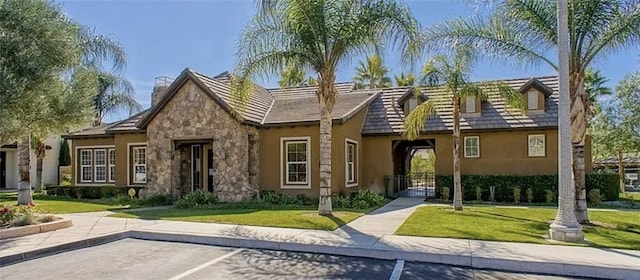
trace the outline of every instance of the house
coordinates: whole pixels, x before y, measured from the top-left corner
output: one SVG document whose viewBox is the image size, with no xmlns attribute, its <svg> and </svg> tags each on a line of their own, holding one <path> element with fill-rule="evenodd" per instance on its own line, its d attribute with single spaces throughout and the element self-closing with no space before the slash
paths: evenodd
<svg viewBox="0 0 640 280">
<path fill-rule="evenodd" d="M 0 145 L 0 190 L 5 189 L 18 189 L 19 175 L 18 167 L 19 157 L 17 149 L 17 144 Z M 57 135 L 46 139 L 45 143 L 46 147 L 45 156 L 43 162 L 43 170 L 42 179 L 44 185 L 50 184 L 57 185 L 59 181 L 59 168 L 58 159 L 60 147 L 61 137 Z M 37 158 L 34 151 L 30 149 L 30 181 L 32 185 L 35 181 L 36 171 L 36 162 Z"/>
<path fill-rule="evenodd" d="M 173 81 L 166 79 L 156 80 L 151 108 L 120 122 L 85 130 L 65 136 L 71 143 L 74 185 L 146 186 L 144 193 L 169 193 L 179 196 L 194 190 L 212 191 L 222 201 L 236 201 L 252 197 L 259 191 L 271 190 L 293 195 L 300 194 L 317 197 L 319 192 L 319 112 L 313 86 L 278 89 L 267 89 L 257 86 L 255 93 L 242 107 L 229 93 L 230 75 L 226 72 L 211 78 L 187 68 Z M 382 192 L 389 189 L 387 177 L 408 172 L 408 159 L 414 149 L 434 149 L 436 157 L 435 174 L 452 174 L 452 117 L 449 98 L 438 93 L 435 88 L 418 91 L 409 87 L 382 89 L 356 90 L 352 83 L 337 83 L 338 97 L 333 111 L 332 160 L 332 192 L 343 194 L 362 188 Z M 487 101 L 470 98 L 462 103 L 462 174 L 557 174 L 557 77 L 541 77 L 503 81 L 526 95 L 529 108 L 525 113 L 509 108 L 496 93 L 490 93 Z M 425 131 L 417 140 L 409 141 L 402 135 L 404 116 L 425 99 L 433 99 L 437 105 L 438 115 L 425 121 Z M 587 146 L 585 158 L 590 159 L 590 150 Z"/>
</svg>

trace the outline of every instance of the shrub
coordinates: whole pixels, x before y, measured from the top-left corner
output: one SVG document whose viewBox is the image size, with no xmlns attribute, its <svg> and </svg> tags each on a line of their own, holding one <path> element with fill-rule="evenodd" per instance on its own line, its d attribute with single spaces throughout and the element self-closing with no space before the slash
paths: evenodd
<svg viewBox="0 0 640 280">
<path fill-rule="evenodd" d="M 0 210 L 0 224 L 8 224 L 15 219 L 17 213 L 16 213 L 15 209 L 9 206 L 3 205 L 2 209 L 1 207 Z"/>
<path fill-rule="evenodd" d="M 136 189 L 136 194 L 138 194 L 140 190 L 145 187 L 140 186 L 132 187 L 110 186 L 47 186 L 47 194 L 50 196 L 67 197 L 81 199 L 91 199 L 112 198 L 116 198 L 120 195 L 127 195 L 130 188 Z"/>
<path fill-rule="evenodd" d="M 533 191 L 531 187 L 530 186 L 527 190 L 526 195 L 527 193 L 527 201 L 530 205 L 533 201 Z"/>
<path fill-rule="evenodd" d="M 353 195 L 352 199 L 354 208 L 358 208 L 360 207 L 356 207 L 355 202 L 358 201 L 365 201 L 370 206 L 365 208 L 373 207 L 377 207 L 383 205 L 386 201 L 385 197 L 369 190 L 361 190 L 359 191 Z"/>
<path fill-rule="evenodd" d="M 332 207 L 335 208 L 351 208 L 351 201 L 349 198 L 342 196 L 336 196 L 332 197 Z"/>
<path fill-rule="evenodd" d="M 260 198 L 263 202 L 273 205 L 301 205 L 303 204 L 302 200 L 299 199 L 299 197 L 292 197 L 282 193 L 276 193 L 272 191 L 266 191 L 268 192 L 263 192 Z"/>
<path fill-rule="evenodd" d="M 313 205 L 313 199 L 303 194 L 298 194 L 297 196 L 296 194 L 296 199 L 303 205 Z"/>
<path fill-rule="evenodd" d="M 175 206 L 177 208 L 192 208 L 204 206 L 213 205 L 217 203 L 217 197 L 214 196 L 213 193 L 201 191 L 202 190 L 196 190 L 196 191 L 189 193 L 177 202 Z"/>
<path fill-rule="evenodd" d="M 37 220 L 33 214 L 29 211 L 23 213 L 18 215 L 11 223 L 11 225 L 16 227 L 21 226 L 33 225 L 37 224 Z"/>
<path fill-rule="evenodd" d="M 589 191 L 589 198 L 591 202 L 592 203 L 596 206 L 598 206 L 601 204 L 602 198 L 601 200 L 600 190 L 598 189 L 591 189 L 593 190 Z"/>
<path fill-rule="evenodd" d="M 450 191 L 449 187 L 443 187 L 442 190 L 442 196 L 443 200 L 448 201 L 449 201 L 450 193 Z"/>
<path fill-rule="evenodd" d="M 546 193 L 546 203 L 551 204 L 551 203 L 555 203 L 557 200 L 555 192 L 551 190 L 547 190 Z"/>
<path fill-rule="evenodd" d="M 517 187 L 514 187 L 513 192 L 514 203 L 518 205 L 521 199 L 521 189 L 518 185 Z"/>
<path fill-rule="evenodd" d="M 366 209 L 371 207 L 373 205 L 371 205 L 365 200 L 354 200 L 352 203 L 353 208 L 356 209 Z"/>
<path fill-rule="evenodd" d="M 52 215 L 48 215 L 41 217 L 39 220 L 39 222 L 44 223 L 50 222 L 58 220 L 58 218 L 56 216 Z"/>
<path fill-rule="evenodd" d="M 482 199 L 482 189 L 478 186 L 476 186 L 476 199 L 477 201 L 481 201 Z"/>
<path fill-rule="evenodd" d="M 591 174 L 587 174 L 585 179 L 586 179 L 587 192 L 589 193 L 591 189 L 599 189 L 601 195 L 602 201 L 614 201 L 618 200 L 619 196 L 620 187 L 619 178 L 618 174 L 602 173 L 593 173 Z"/>
</svg>

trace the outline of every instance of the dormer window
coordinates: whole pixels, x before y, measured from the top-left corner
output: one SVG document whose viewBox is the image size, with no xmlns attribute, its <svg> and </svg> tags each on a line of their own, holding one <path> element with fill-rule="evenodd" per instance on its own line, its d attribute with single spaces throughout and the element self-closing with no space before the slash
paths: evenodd
<svg viewBox="0 0 640 280">
<path fill-rule="evenodd" d="M 523 97 L 526 98 L 527 106 L 527 112 L 533 112 L 535 113 L 540 112 L 544 112 L 545 106 L 545 99 L 552 95 L 552 90 L 547 86 L 543 83 L 537 79 L 532 78 L 528 81 L 517 90 L 526 96 Z"/>
<path fill-rule="evenodd" d="M 474 96 L 470 96 L 466 97 L 466 105 L 465 107 L 466 111 L 464 112 L 469 113 L 476 113 L 476 97 Z"/>
<path fill-rule="evenodd" d="M 397 103 L 404 112 L 406 116 L 425 100 L 423 97 L 418 94 L 416 94 L 416 92 L 414 88 L 410 88 L 400 97 L 398 98 Z"/>
</svg>

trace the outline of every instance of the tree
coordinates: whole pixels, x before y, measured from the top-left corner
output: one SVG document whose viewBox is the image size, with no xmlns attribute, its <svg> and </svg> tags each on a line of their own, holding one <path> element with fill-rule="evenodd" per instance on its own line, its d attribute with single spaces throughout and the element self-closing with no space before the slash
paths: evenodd
<svg viewBox="0 0 640 280">
<path fill-rule="evenodd" d="M 409 86 L 414 86 L 415 84 L 415 75 L 412 73 L 410 73 L 406 75 L 403 73 L 402 73 L 398 76 L 394 76 L 395 82 L 396 82 L 396 86 L 400 87 Z"/>
<path fill-rule="evenodd" d="M 460 165 L 460 108 L 462 100 L 468 97 L 475 97 L 483 100 L 487 100 L 487 90 L 497 91 L 511 103 L 522 109 L 523 98 L 512 88 L 502 83 L 475 83 L 471 81 L 472 66 L 476 58 L 469 47 L 461 45 L 456 45 L 454 54 L 450 57 L 443 55 L 436 55 L 426 63 L 422 71 L 422 84 L 429 87 L 437 87 L 437 92 L 447 98 L 451 98 L 453 118 L 453 156 L 454 190 L 453 208 L 458 211 L 463 210 L 462 199 L 462 189 Z M 404 125 L 407 138 L 412 141 L 417 138 L 424 128 L 425 120 L 436 115 L 436 108 L 433 99 L 427 99 L 407 115 Z"/>
<path fill-rule="evenodd" d="M 587 118 L 587 126 L 591 123 L 592 118 L 601 111 L 597 97 L 602 96 L 609 96 L 613 94 L 612 90 L 604 85 L 609 80 L 603 76 L 599 70 L 594 70 L 590 68 L 585 72 L 585 99 L 586 101 L 585 108 L 587 108 L 586 114 Z"/>
<path fill-rule="evenodd" d="M 371 49 L 388 42 L 399 46 L 407 61 L 419 52 L 419 26 L 406 6 L 390 0 L 341 0 L 329 1 L 313 0 L 264 0 L 258 2 L 258 12 L 242 33 L 238 50 L 237 76 L 232 82 L 234 96 L 244 104 L 255 88 L 251 80 L 261 75 L 276 75 L 282 71 L 285 66 L 292 63 L 311 70 L 317 74 L 318 87 L 316 94 L 320 116 L 320 186 L 319 215 L 332 215 L 331 198 L 331 175 L 332 111 L 336 100 L 335 73 L 351 59 L 362 55 Z"/>
<path fill-rule="evenodd" d="M 603 108 L 603 112 L 595 117 L 590 128 L 590 132 L 594 140 L 594 154 L 601 156 L 615 156 L 618 160 L 618 170 L 620 178 L 620 191 L 624 192 L 625 183 L 624 176 L 623 156 L 627 153 L 635 153 L 640 152 L 640 107 L 638 107 L 640 100 L 640 71 L 627 76 L 617 85 L 616 90 L 615 100 Z"/>
<path fill-rule="evenodd" d="M 305 79 L 305 72 L 298 67 L 294 65 L 287 65 L 287 67 L 280 73 L 281 79 L 279 83 L 280 88 L 293 87 L 307 85 L 316 85 L 317 83 L 316 79 L 313 78 L 313 76 L 310 76 Z"/>
<path fill-rule="evenodd" d="M 101 125 L 105 115 L 123 110 L 127 111 L 129 116 L 142 110 L 142 106 L 135 100 L 133 87 L 129 81 L 125 78 L 116 74 L 101 70 L 97 68 L 91 68 L 87 71 L 94 71 L 96 76 L 98 77 L 98 87 L 93 102 L 95 110 L 95 115 L 93 123 L 94 126 Z"/>
<path fill-rule="evenodd" d="M 392 86 L 391 79 L 387 76 L 389 69 L 384 65 L 382 60 L 379 55 L 374 54 L 368 57 L 365 63 L 360 60 L 358 68 L 356 66 L 356 74 L 353 79 L 355 83 L 356 88 L 362 89 L 363 88 L 373 89 L 374 88 L 387 88 Z"/>
<path fill-rule="evenodd" d="M 64 139 L 60 141 L 60 147 L 58 161 L 58 165 L 61 166 L 67 166 L 71 165 L 71 157 L 68 142 Z"/>
<path fill-rule="evenodd" d="M 571 107 L 571 131 L 576 199 L 576 217 L 580 223 L 588 223 L 586 203 L 584 144 L 588 106 L 585 91 L 585 74 L 591 62 L 626 47 L 637 46 L 640 41 L 640 8 L 639 1 L 595 0 L 572 0 L 569 5 L 570 55 L 569 76 Z M 433 26 L 425 32 L 425 40 L 430 48 L 446 48 L 456 41 L 470 45 L 492 58 L 523 66 L 534 66 L 544 63 L 557 70 L 556 61 L 551 54 L 557 47 L 557 16 L 556 12 L 557 0 L 503 0 L 493 3 L 495 7 L 488 18 L 453 19 Z"/>
</svg>

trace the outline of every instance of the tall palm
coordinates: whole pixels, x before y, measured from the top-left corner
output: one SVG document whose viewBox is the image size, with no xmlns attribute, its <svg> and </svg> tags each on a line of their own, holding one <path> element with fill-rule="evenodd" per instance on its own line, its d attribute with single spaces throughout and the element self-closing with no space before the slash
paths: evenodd
<svg viewBox="0 0 640 280">
<path fill-rule="evenodd" d="M 127 79 L 121 76 L 94 68 L 89 71 L 95 71 L 98 78 L 98 86 L 94 100 L 95 115 L 93 125 L 96 126 L 102 124 L 103 119 L 107 114 L 117 112 L 122 110 L 126 111 L 130 115 L 138 112 L 142 110 L 142 106 L 135 100 L 133 87 Z"/>
<path fill-rule="evenodd" d="M 584 84 L 586 71 L 591 63 L 623 48 L 638 45 L 640 39 L 640 1 L 636 0 L 625 1 L 611 0 L 572 0 L 569 5 L 570 55 L 569 76 L 571 108 L 571 133 L 574 163 L 573 168 L 576 192 L 576 217 L 580 223 L 588 222 L 586 201 L 584 151 L 587 104 Z M 492 2 L 495 7 L 488 18 L 455 19 L 435 25 L 425 32 L 425 41 L 432 47 L 446 48 L 455 41 L 469 44 L 493 58 L 510 62 L 522 66 L 534 66 L 544 62 L 557 70 L 553 52 L 557 49 L 557 19 L 556 8 L 557 0 L 501 0 Z"/>
<path fill-rule="evenodd" d="M 405 5 L 389 0 L 334 0 L 330 1 L 318 0 L 258 0 L 258 13 L 242 33 L 238 50 L 237 76 L 234 80 L 234 96 L 245 102 L 253 92 L 254 87 L 251 80 L 262 75 L 277 75 L 288 64 L 293 63 L 316 73 L 318 78 L 318 88 L 316 92 L 320 116 L 320 186 L 319 215 L 332 215 L 331 198 L 331 177 L 332 111 L 336 101 L 335 72 L 353 59 L 384 43 L 400 44 L 405 59 L 419 53 L 419 25 Z"/>
<path fill-rule="evenodd" d="M 599 102 L 597 101 L 597 97 L 602 96 L 611 96 L 614 92 L 608 87 L 604 86 L 609 80 L 603 76 L 599 70 L 594 70 L 590 68 L 585 71 L 585 104 L 587 120 L 587 125 L 591 124 L 591 121 L 595 114 L 598 114 L 601 110 Z"/>
<path fill-rule="evenodd" d="M 400 87 L 409 86 L 414 86 L 415 84 L 415 75 L 412 73 L 405 75 L 405 73 L 401 73 L 398 77 L 398 75 L 394 76 L 395 82 L 396 82 L 396 86 Z"/>
<path fill-rule="evenodd" d="M 513 104 L 521 108 L 522 100 L 514 89 L 501 83 L 475 83 L 471 81 L 472 66 L 475 61 L 475 57 L 470 48 L 458 44 L 454 49 L 455 51 L 451 57 L 444 55 L 436 55 L 426 63 L 422 71 L 422 84 L 435 90 L 445 98 L 451 98 L 453 117 L 453 161 L 454 183 L 454 195 L 453 204 L 454 210 L 463 210 L 462 201 L 462 189 L 460 165 L 460 111 L 461 101 L 469 97 L 476 97 L 483 101 L 487 99 L 487 90 L 497 91 Z M 405 119 L 404 126 L 408 140 L 416 139 L 424 129 L 426 119 L 436 115 L 435 105 L 433 99 L 428 99 L 416 107 Z"/>
<path fill-rule="evenodd" d="M 356 88 L 386 88 L 392 86 L 391 79 L 387 75 L 389 70 L 384 64 L 382 60 L 379 55 L 374 54 L 367 58 L 366 63 L 361 61 L 360 60 L 359 65 L 356 69 L 356 74 L 353 79 L 355 83 Z"/>
</svg>

